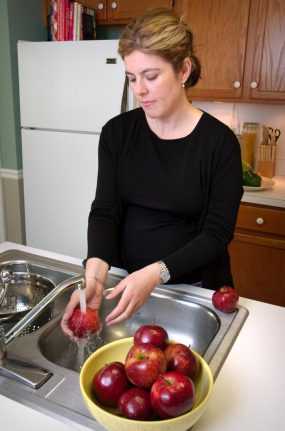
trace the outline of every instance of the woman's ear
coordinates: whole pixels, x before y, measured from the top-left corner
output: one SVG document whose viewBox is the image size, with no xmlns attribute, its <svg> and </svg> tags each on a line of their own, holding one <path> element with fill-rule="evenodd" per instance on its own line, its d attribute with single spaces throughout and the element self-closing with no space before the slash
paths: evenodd
<svg viewBox="0 0 285 431">
<path fill-rule="evenodd" d="M 184 84 L 187 81 L 190 76 L 192 68 L 192 63 L 190 58 L 188 57 L 186 57 L 183 61 L 182 67 L 181 70 L 181 80 Z"/>
</svg>

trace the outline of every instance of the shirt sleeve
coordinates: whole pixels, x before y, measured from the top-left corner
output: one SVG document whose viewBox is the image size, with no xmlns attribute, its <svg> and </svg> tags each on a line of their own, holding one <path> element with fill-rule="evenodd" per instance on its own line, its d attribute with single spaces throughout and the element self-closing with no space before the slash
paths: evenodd
<svg viewBox="0 0 285 431">
<path fill-rule="evenodd" d="M 238 141 L 233 133 L 228 129 L 207 163 L 206 172 L 208 186 L 203 197 L 204 203 L 204 210 L 201 218 L 200 229 L 196 237 L 184 246 L 163 259 L 167 266 L 171 276 L 171 280 L 190 273 L 195 270 L 200 269 L 212 262 L 226 251 L 227 245 L 233 237 L 234 230 L 239 206 L 243 191 L 242 184 L 242 170 L 240 148 Z"/>
<path fill-rule="evenodd" d="M 117 160 L 116 153 L 111 144 L 115 141 L 112 137 L 111 126 L 104 126 L 100 136 L 98 152 L 98 171 L 96 195 L 91 207 L 88 220 L 88 230 L 87 234 L 88 246 L 88 251 L 87 258 L 94 257 L 100 258 L 111 265 L 118 255 L 119 251 L 119 239 L 120 219 L 121 213 L 120 209 L 119 196 L 117 189 L 117 183 L 116 179 L 117 173 Z"/>
</svg>

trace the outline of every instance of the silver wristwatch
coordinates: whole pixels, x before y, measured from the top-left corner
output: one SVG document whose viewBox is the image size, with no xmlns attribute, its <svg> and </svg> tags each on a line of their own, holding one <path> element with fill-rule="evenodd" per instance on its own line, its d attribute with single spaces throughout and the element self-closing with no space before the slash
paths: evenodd
<svg viewBox="0 0 285 431">
<path fill-rule="evenodd" d="M 159 261 L 160 269 L 160 283 L 163 284 L 167 283 L 168 282 L 170 278 L 170 274 L 168 269 L 166 265 L 163 261 Z"/>
</svg>

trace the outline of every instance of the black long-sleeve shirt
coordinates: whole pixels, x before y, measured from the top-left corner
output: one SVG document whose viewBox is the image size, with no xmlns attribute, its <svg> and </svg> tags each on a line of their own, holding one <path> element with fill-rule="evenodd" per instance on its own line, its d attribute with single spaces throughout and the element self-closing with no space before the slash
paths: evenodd
<svg viewBox="0 0 285 431">
<path fill-rule="evenodd" d="M 99 169 L 96 196 L 89 215 L 88 236 L 88 257 L 99 257 L 112 265 L 119 265 L 131 272 L 155 261 L 162 260 L 166 263 L 171 275 L 170 283 L 202 281 L 204 287 L 217 288 L 224 284 L 232 284 L 227 246 L 232 238 L 242 191 L 242 170 L 239 144 L 235 136 L 227 126 L 205 112 L 192 132 L 185 137 L 178 139 L 161 139 L 149 128 L 143 110 L 139 108 L 120 115 L 109 121 L 102 129 L 99 146 Z"/>
</svg>

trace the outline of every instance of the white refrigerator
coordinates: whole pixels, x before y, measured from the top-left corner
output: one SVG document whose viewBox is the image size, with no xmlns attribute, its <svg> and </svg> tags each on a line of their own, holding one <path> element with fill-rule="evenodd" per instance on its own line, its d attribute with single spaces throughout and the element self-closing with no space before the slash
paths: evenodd
<svg viewBox="0 0 285 431">
<path fill-rule="evenodd" d="M 85 258 L 87 250 L 87 224 L 90 205 L 95 195 L 98 165 L 97 156 L 100 131 L 107 120 L 120 113 L 122 96 L 125 76 L 123 63 L 117 52 L 118 40 L 98 40 L 96 41 L 62 42 L 18 42 L 18 53 L 20 108 L 23 165 L 26 245 L 75 257 Z M 134 107 L 134 101 L 129 97 L 129 106 Z"/>
</svg>

